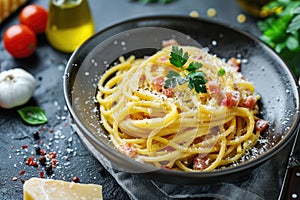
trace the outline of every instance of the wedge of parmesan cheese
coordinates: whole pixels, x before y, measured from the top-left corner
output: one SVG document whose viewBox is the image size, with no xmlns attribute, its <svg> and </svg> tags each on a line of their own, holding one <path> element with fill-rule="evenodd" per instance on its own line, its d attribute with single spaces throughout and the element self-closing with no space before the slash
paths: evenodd
<svg viewBox="0 0 300 200">
<path fill-rule="evenodd" d="M 69 182 L 58 180 L 49 179 L 35 178 L 31 178 L 24 183 L 23 188 L 23 194 L 24 200 L 57 200 L 61 199 L 68 200 L 102 200 L 102 186 L 94 184 L 85 184 L 79 183 Z"/>
</svg>

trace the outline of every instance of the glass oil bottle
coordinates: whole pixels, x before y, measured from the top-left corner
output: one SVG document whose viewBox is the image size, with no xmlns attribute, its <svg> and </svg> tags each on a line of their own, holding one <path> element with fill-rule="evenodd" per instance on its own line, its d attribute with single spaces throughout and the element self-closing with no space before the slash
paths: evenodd
<svg viewBox="0 0 300 200">
<path fill-rule="evenodd" d="M 50 0 L 49 5 L 49 13 L 46 31 L 46 35 L 49 42 L 53 47 L 60 51 L 70 53 L 77 49 L 81 44 L 95 32 L 94 23 L 88 2 L 87 0 Z"/>
</svg>

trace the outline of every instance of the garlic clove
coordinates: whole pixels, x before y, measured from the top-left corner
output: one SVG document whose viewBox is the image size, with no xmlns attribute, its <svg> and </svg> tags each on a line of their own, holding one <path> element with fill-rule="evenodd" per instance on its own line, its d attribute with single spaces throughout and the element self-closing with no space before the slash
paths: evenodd
<svg viewBox="0 0 300 200">
<path fill-rule="evenodd" d="M 11 108 L 25 104 L 32 96 L 34 92 L 36 85 L 36 81 L 32 74 L 20 68 L 14 68 L 16 69 L 11 69 L 0 73 L 0 106 L 4 108 Z"/>
</svg>

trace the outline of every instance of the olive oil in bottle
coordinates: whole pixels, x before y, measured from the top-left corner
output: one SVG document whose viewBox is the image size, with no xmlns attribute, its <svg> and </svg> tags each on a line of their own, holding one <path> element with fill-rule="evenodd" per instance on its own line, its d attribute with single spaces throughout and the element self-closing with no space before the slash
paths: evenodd
<svg viewBox="0 0 300 200">
<path fill-rule="evenodd" d="M 53 47 L 61 51 L 70 53 L 77 49 L 84 41 L 94 34 L 94 24 L 93 20 L 87 0 L 50 0 L 49 9 L 49 13 L 46 32 L 46 35 L 49 42 Z"/>
<path fill-rule="evenodd" d="M 266 17 L 266 13 L 262 12 L 262 7 L 268 3 L 272 1 L 273 0 L 237 0 L 238 4 L 247 12 L 252 15 L 256 17 L 262 17 L 260 18 Z"/>
</svg>

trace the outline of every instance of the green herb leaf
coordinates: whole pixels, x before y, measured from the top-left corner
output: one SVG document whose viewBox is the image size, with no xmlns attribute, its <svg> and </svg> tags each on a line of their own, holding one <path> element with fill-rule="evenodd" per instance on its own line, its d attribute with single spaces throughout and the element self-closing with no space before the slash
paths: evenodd
<svg viewBox="0 0 300 200">
<path fill-rule="evenodd" d="M 289 36 L 286 41 L 286 47 L 291 51 L 297 51 L 299 48 L 299 42 L 295 37 L 291 36 Z"/>
<path fill-rule="evenodd" d="M 185 69 L 190 72 L 194 72 L 202 67 L 202 64 L 198 62 L 191 62 L 188 67 L 188 68 Z"/>
<path fill-rule="evenodd" d="M 188 58 L 189 57 L 187 52 L 183 53 L 183 49 L 181 47 L 179 50 L 178 46 L 172 46 L 172 51 L 170 55 L 172 57 L 168 60 L 170 60 L 170 63 L 177 67 L 182 68 L 183 65 L 187 62 Z"/>
<path fill-rule="evenodd" d="M 262 8 L 268 13 L 273 13 L 271 15 L 258 22 L 258 27 L 262 33 L 261 39 L 267 44 L 275 50 L 291 67 L 298 76 L 300 72 L 298 65 L 299 61 L 300 44 L 300 36 L 299 38 L 300 30 L 300 0 L 273 0 Z"/>
<path fill-rule="evenodd" d="M 291 22 L 288 26 L 287 31 L 287 33 L 292 33 L 297 31 L 300 30 L 300 14 L 297 15 L 293 18 Z"/>
<path fill-rule="evenodd" d="M 167 74 L 167 79 L 165 81 L 164 88 L 174 88 L 177 84 L 181 85 L 187 82 L 188 81 L 184 78 L 178 73 L 174 71 L 169 71 L 168 76 Z"/>
<path fill-rule="evenodd" d="M 169 71 L 168 75 L 167 76 L 168 78 L 179 77 L 180 77 L 180 74 L 174 71 Z"/>
<path fill-rule="evenodd" d="M 205 78 L 205 73 L 198 69 L 202 68 L 202 64 L 198 62 L 191 62 L 188 67 L 184 70 L 183 66 L 187 61 L 189 57 L 188 53 L 187 52 L 183 52 L 183 49 L 178 47 L 179 46 L 172 46 L 172 50 L 170 56 L 170 63 L 174 65 L 176 67 L 181 68 L 181 69 L 183 76 L 182 76 L 178 73 L 174 71 L 169 71 L 167 78 L 165 81 L 164 88 L 170 88 L 170 87 L 174 88 L 177 84 L 181 85 L 187 83 L 188 81 L 188 86 L 191 90 L 194 89 L 197 93 L 202 92 L 202 93 L 206 93 L 206 85 L 207 81 Z"/>
<path fill-rule="evenodd" d="M 199 92 L 203 93 L 206 93 L 206 86 L 207 80 L 205 79 L 205 75 L 202 71 L 198 71 L 196 72 L 191 72 L 191 73 L 187 75 L 187 77 L 189 80 L 189 88 L 191 89 L 195 89 L 195 90 L 198 94 Z"/>
<path fill-rule="evenodd" d="M 221 76 L 225 75 L 225 73 L 226 73 L 224 68 L 220 68 L 218 71 L 218 74 L 216 75 Z"/>
<path fill-rule="evenodd" d="M 277 43 L 274 48 L 277 53 L 279 53 L 283 51 L 286 47 L 286 42 L 281 42 L 283 43 Z"/>
<path fill-rule="evenodd" d="M 205 93 L 207 92 L 206 87 L 207 80 L 202 76 L 195 75 L 193 78 L 190 76 L 189 83 L 189 85 L 188 85 L 190 89 L 193 89 L 194 88 L 197 93 L 202 92 L 200 93 Z"/>
<path fill-rule="evenodd" d="M 18 110 L 18 112 L 22 119 L 29 124 L 33 125 L 37 125 L 46 123 L 48 120 L 46 114 L 44 110 L 38 107 L 33 106 L 29 106 Z"/>
</svg>

